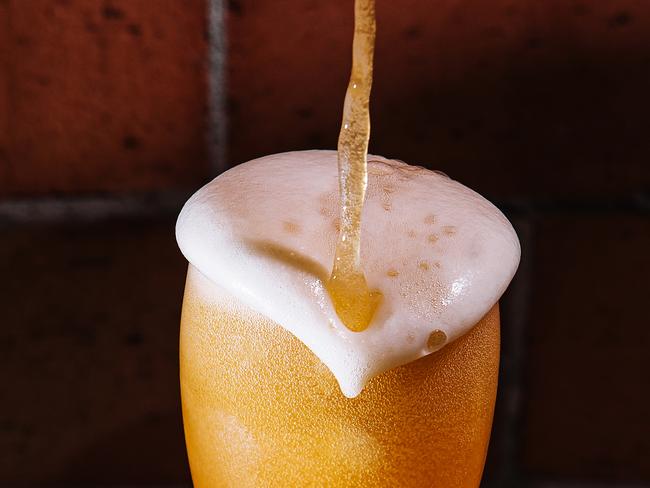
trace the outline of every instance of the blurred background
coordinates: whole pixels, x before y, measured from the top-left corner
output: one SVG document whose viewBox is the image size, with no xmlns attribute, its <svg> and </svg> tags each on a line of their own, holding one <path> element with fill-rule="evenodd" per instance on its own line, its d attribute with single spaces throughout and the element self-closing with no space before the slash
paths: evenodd
<svg viewBox="0 0 650 488">
<path fill-rule="evenodd" d="M 0 0 L 0 383 L 0 486 L 190 486 L 180 414 L 177 356 L 178 326 L 186 262 L 174 243 L 174 219 L 188 194 L 227 168 L 260 155 L 295 149 L 335 147 L 350 63 L 353 0 Z M 524 253 L 519 271 L 503 302 L 503 346 L 500 391 L 484 483 L 486 487 L 650 487 L 650 316 L 648 308 L 650 257 L 650 2 L 640 0 L 377 0 L 378 27 L 371 152 L 442 170 L 491 199 L 508 215 L 519 233 Z"/>
</svg>

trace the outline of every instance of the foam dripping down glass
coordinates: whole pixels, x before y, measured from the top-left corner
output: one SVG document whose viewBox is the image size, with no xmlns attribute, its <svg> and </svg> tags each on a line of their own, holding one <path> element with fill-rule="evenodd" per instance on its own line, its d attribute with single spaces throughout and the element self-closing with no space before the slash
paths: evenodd
<svg viewBox="0 0 650 488">
<path fill-rule="evenodd" d="M 307 151 L 279 154 L 251 161 L 229 170 L 198 191 L 185 205 L 177 222 L 177 239 L 189 265 L 181 320 L 180 361 L 184 427 L 193 481 L 198 488 L 222 486 L 399 486 L 478 487 L 480 481 L 492 424 L 499 359 L 499 300 L 517 268 L 520 250 L 516 234 L 504 216 L 483 197 L 445 176 L 397 161 L 366 155 L 369 130 L 368 108 L 374 39 L 374 5 L 372 0 L 357 0 L 353 71 L 347 96 L 338 151 Z"/>
</svg>

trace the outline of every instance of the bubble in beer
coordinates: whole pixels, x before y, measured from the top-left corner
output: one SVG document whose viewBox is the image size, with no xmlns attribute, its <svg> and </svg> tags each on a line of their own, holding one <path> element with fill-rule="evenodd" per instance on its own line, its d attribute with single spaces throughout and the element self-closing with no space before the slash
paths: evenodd
<svg viewBox="0 0 650 488">
<path fill-rule="evenodd" d="M 430 225 L 434 224 L 435 222 L 435 216 L 432 214 L 429 215 L 424 218 L 424 223 Z"/>
<path fill-rule="evenodd" d="M 448 236 L 452 236 L 452 235 L 456 234 L 456 228 L 455 226 L 447 225 L 448 226 L 443 226 L 442 229 L 443 233 Z"/>
<path fill-rule="evenodd" d="M 300 226 L 294 222 L 286 221 L 284 222 L 283 223 L 283 230 L 288 233 L 291 234 L 296 234 L 300 232 Z"/>
<path fill-rule="evenodd" d="M 429 336 L 427 342 L 427 348 L 431 351 L 437 350 L 446 342 L 447 338 L 446 334 L 441 330 L 437 329 L 432 331 Z"/>
<path fill-rule="evenodd" d="M 421 261 L 418 265 L 419 268 L 425 271 L 429 270 L 430 268 L 429 263 L 426 261 Z"/>
<path fill-rule="evenodd" d="M 399 273 L 397 270 L 390 268 L 387 272 L 387 276 L 391 277 L 392 278 L 396 277 L 400 274 Z"/>
<path fill-rule="evenodd" d="M 386 182 L 393 182 L 394 180 L 391 176 L 393 172 L 393 169 L 391 165 L 391 161 L 387 160 L 383 161 L 374 161 L 368 160 L 369 177 L 372 176 L 374 181 L 380 186 Z"/>
<path fill-rule="evenodd" d="M 428 242 L 432 244 L 435 244 L 439 239 L 439 237 L 435 234 L 430 234 L 427 238 Z"/>
</svg>

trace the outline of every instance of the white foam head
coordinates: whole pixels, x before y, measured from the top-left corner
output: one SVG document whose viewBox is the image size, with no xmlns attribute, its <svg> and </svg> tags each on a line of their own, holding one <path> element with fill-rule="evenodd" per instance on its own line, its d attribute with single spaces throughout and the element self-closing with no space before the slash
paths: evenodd
<svg viewBox="0 0 650 488">
<path fill-rule="evenodd" d="M 449 343 L 466 332 L 484 316 L 504 292 L 519 264 L 520 250 L 518 239 L 508 220 L 486 199 L 455 181 L 434 172 L 376 156 L 369 156 L 368 192 L 362 218 L 362 262 L 370 288 L 382 291 L 383 299 L 368 329 L 359 333 L 348 330 L 337 317 L 325 287 L 333 261 L 337 237 L 338 203 L 337 155 L 335 151 L 303 151 L 268 156 L 237 166 L 218 177 L 189 198 L 178 219 L 176 230 L 179 247 L 192 265 L 245 303 L 287 329 L 309 347 L 333 373 L 346 397 L 357 396 L 370 378 L 386 370 L 414 360 L 433 352 L 426 344 L 432 331 L 444 331 Z"/>
</svg>

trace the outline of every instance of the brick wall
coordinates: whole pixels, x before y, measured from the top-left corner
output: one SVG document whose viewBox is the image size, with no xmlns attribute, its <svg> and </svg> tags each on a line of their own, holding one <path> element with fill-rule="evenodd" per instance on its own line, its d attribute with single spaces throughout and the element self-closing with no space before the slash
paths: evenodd
<svg viewBox="0 0 650 488">
<path fill-rule="evenodd" d="M 196 186 L 206 174 L 205 125 L 207 120 L 205 71 L 207 55 L 205 6 L 203 1 L 150 0 L 5 0 L 0 3 L 1 47 L 0 96 L 0 125 L 3 135 L 0 141 L 0 196 L 15 197 L 51 194 L 144 191 Z"/>
<path fill-rule="evenodd" d="M 4 312 L 0 330 L 0 379 L 4 385 L 0 415 L 0 485 L 188 484 L 189 478 L 182 431 L 178 379 L 178 324 L 186 263 L 174 242 L 174 219 L 190 190 L 205 182 L 214 170 L 207 154 L 214 152 L 209 105 L 210 34 L 209 9 L 204 0 L 0 0 L 0 273 L 4 278 L 0 302 Z"/>
<path fill-rule="evenodd" d="M 223 8 L 218 0 L 0 0 L 0 269 L 5 279 L 0 304 L 5 312 L 0 331 L 0 378 L 5 386 L 0 419 L 0 485 L 58 483 L 188 485 L 178 397 L 176 342 L 185 264 L 173 240 L 173 219 L 188 193 L 221 169 L 260 155 L 284 150 L 335 146 L 349 65 L 353 2 L 231 0 Z M 644 303 L 650 266 L 650 139 L 645 132 L 650 125 L 650 5 L 640 0 L 438 0 L 377 1 L 379 22 L 371 151 L 440 169 L 494 200 L 514 222 L 524 247 L 520 271 L 503 301 L 503 351 L 500 392 L 484 485 L 512 487 L 650 486 L 650 424 L 647 419 L 650 340 Z"/>
</svg>

